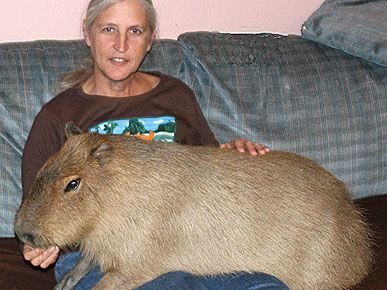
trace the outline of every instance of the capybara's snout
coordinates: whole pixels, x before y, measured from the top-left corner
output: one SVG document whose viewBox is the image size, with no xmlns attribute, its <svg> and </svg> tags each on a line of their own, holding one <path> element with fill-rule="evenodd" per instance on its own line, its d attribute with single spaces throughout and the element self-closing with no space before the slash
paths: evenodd
<svg viewBox="0 0 387 290">
<path fill-rule="evenodd" d="M 32 231 L 33 230 L 28 229 L 28 227 L 21 217 L 18 215 L 17 214 L 15 221 L 15 233 L 21 242 L 31 245 L 35 245 L 35 244 L 37 240 L 37 234 Z"/>
<path fill-rule="evenodd" d="M 30 216 L 32 215 L 25 214 L 23 210 L 21 212 L 20 209 L 15 218 L 15 222 L 14 226 L 16 235 L 20 241 L 26 244 L 36 247 L 47 247 L 43 241 L 43 237 L 39 233 L 37 225 L 37 221 Z"/>
<path fill-rule="evenodd" d="M 17 234 L 17 235 L 22 242 L 31 245 L 36 245 L 36 243 L 39 239 L 38 240 L 38 235 L 35 234 L 31 232 L 27 232 L 25 233 Z"/>
</svg>

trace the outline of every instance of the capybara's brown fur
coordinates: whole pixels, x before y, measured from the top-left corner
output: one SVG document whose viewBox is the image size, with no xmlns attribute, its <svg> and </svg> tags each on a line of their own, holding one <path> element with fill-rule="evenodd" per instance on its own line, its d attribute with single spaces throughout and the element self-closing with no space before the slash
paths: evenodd
<svg viewBox="0 0 387 290">
<path fill-rule="evenodd" d="M 127 289 L 135 287 L 166 272 L 179 270 L 204 275 L 242 271 L 257 271 L 271 274 L 282 280 L 292 289 L 346 289 L 362 280 L 372 267 L 372 254 L 369 230 L 359 210 L 355 206 L 343 184 L 315 162 L 294 154 L 276 151 L 257 157 L 212 147 L 199 147 L 134 140 L 124 136 L 100 135 L 92 133 L 72 134 L 75 129 L 69 124 L 67 131 L 69 137 L 61 151 L 49 160 L 39 172 L 30 192 L 19 210 L 15 223 L 16 232 L 22 241 L 39 247 L 79 245 L 86 258 L 96 261 L 106 274 L 96 289 L 107 289 L 111 286 L 124 285 Z"/>
</svg>

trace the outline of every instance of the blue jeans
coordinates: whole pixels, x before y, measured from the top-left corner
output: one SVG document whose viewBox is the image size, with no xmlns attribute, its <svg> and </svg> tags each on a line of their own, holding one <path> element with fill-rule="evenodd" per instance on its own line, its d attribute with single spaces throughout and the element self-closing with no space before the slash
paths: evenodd
<svg viewBox="0 0 387 290">
<path fill-rule="evenodd" d="M 261 273 L 239 273 L 231 275 L 205 276 L 197 276 L 184 272 L 169 272 L 137 288 L 139 290 L 193 290 L 224 290 L 228 289 L 237 290 L 290 290 L 285 284 L 273 276 Z M 62 255 L 57 262 L 55 268 L 55 277 L 58 282 L 67 272 L 73 268 L 80 258 L 79 252 L 73 252 Z M 101 273 L 97 267 L 90 271 L 76 286 L 74 290 L 83 290 L 90 289 L 95 286 L 102 277 Z"/>
</svg>

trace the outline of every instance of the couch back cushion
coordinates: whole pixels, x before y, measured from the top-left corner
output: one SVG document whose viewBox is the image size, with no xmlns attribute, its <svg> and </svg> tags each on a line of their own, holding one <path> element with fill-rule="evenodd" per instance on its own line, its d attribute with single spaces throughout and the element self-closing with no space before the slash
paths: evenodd
<svg viewBox="0 0 387 290">
<path fill-rule="evenodd" d="M 13 219 L 21 200 L 22 195 L 21 182 L 21 161 L 24 145 L 35 116 L 42 106 L 55 95 L 56 80 L 64 73 L 77 69 L 89 56 L 89 51 L 82 40 L 64 41 L 45 40 L 40 41 L 0 44 L 0 152 L 1 156 L 0 171 L 0 237 L 13 236 Z M 182 71 L 183 51 L 177 41 L 171 40 L 157 40 L 151 52 L 143 63 L 143 70 L 160 71 L 179 77 Z"/>
<path fill-rule="evenodd" d="M 236 137 L 242 137 L 267 144 L 273 149 L 293 151 L 314 159 L 347 184 L 355 198 L 387 193 L 387 176 L 386 172 L 387 156 L 386 148 L 387 140 L 387 68 L 381 67 L 337 50 L 308 41 L 298 36 L 285 37 L 271 34 L 237 35 L 203 32 L 180 35 L 179 40 L 185 47 L 188 59 L 185 63 L 186 80 L 190 86 L 194 88 L 205 115 L 218 140 L 223 142 Z"/>
<path fill-rule="evenodd" d="M 307 39 L 327 45 L 344 51 L 352 55 L 357 56 L 380 65 L 387 67 L 387 0 L 327 0 L 307 19 L 302 28 L 302 35 Z"/>
</svg>

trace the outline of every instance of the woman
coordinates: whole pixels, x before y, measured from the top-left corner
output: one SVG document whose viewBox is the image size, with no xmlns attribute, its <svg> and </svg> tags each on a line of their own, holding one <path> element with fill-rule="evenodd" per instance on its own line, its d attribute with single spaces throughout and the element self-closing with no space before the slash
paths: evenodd
<svg viewBox="0 0 387 290">
<path fill-rule="evenodd" d="M 58 151 L 65 141 L 64 126 L 68 121 L 72 121 L 83 130 L 123 134 L 135 134 L 138 128 L 132 124 L 153 124 L 167 121 L 169 126 L 167 139 L 184 144 L 219 146 L 207 123 L 191 89 L 179 80 L 161 73 L 142 72 L 138 70 L 140 65 L 152 46 L 156 31 L 156 13 L 151 0 L 91 0 L 83 26 L 86 44 L 90 47 L 94 61 L 92 69 L 71 75 L 63 84 L 65 90 L 45 105 L 36 117 L 26 144 L 23 156 L 23 192 L 27 192 L 38 170 L 49 157 Z M 144 289 L 162 289 L 161 283 L 167 289 L 172 289 L 172 284 L 179 289 L 191 288 L 218 289 L 225 285 L 231 289 L 245 289 L 253 285 L 259 284 L 263 287 L 279 287 L 269 289 L 288 289 L 274 278 L 263 274 L 243 274 L 231 277 L 198 278 L 185 273 L 169 273 L 144 286 Z M 58 259 L 59 249 L 55 247 L 45 250 L 24 245 L 22 249 L 24 258 L 36 266 L 46 268 Z M 237 139 L 221 145 L 221 148 L 234 148 L 241 152 L 248 151 L 251 155 L 264 154 L 270 151 L 266 146 L 243 139 Z M 69 253 L 60 257 L 56 267 L 56 271 L 60 277 L 79 259 L 78 253 Z M 77 289 L 85 289 L 94 286 L 102 276 L 96 268 L 79 284 Z"/>
</svg>

